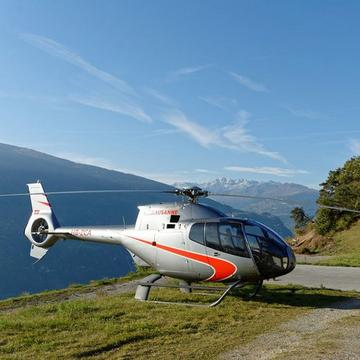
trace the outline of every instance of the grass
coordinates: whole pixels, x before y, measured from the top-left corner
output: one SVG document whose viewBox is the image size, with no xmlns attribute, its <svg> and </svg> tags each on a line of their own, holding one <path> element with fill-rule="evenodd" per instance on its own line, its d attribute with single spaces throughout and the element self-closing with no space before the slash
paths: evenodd
<svg viewBox="0 0 360 360">
<path fill-rule="evenodd" d="M 108 279 L 108 278 L 91 282 L 85 285 L 81 284 L 72 284 L 67 288 L 59 290 L 54 290 L 46 291 L 36 294 L 25 294 L 21 296 L 10 298 L 0 301 L 0 311 L 1 311 L 23 307 L 29 305 L 35 305 L 39 303 L 50 303 L 68 299 L 69 296 L 76 294 L 83 294 L 95 291 L 98 289 L 100 291 L 103 286 L 117 284 L 125 283 L 133 280 L 140 279 L 154 272 L 154 270 L 145 268 L 138 268 L 136 272 L 133 272 L 124 277 Z"/>
<path fill-rule="evenodd" d="M 332 258 L 324 260 L 319 261 L 320 265 L 347 266 L 351 266 L 360 267 L 360 222 L 356 224 L 348 230 L 340 232 L 334 236 L 335 244 L 334 249 L 322 255 L 332 255 Z"/>
<path fill-rule="evenodd" d="M 360 220 L 357 224 L 353 225 L 350 229 L 339 232 L 333 235 L 330 242 L 326 243 L 319 243 L 317 248 L 311 250 L 311 254 L 307 255 L 310 259 L 303 260 L 300 256 L 297 263 L 301 264 L 325 265 L 327 266 L 347 266 L 360 267 Z M 317 260 L 316 256 L 327 256 L 322 259 Z M 311 232 L 311 228 L 307 230 Z M 311 259 L 312 255 L 315 257 Z"/>
<path fill-rule="evenodd" d="M 91 357 L 98 359 L 139 359 L 144 358 L 155 359 L 213 359 L 223 352 L 251 341 L 256 335 L 270 331 L 289 319 L 304 313 L 315 307 L 322 306 L 360 294 L 320 289 L 307 289 L 296 286 L 281 287 L 275 286 L 266 286 L 260 298 L 255 301 L 243 301 L 236 297 L 230 296 L 217 308 L 201 308 L 136 302 L 130 293 L 116 296 L 99 293 L 96 299 L 79 299 L 63 302 L 62 292 L 51 292 L 52 303 L 40 302 L 48 299 L 49 294 L 37 295 L 38 304 L 19 307 L 11 310 L 7 301 L 0 302 L 0 341 L 0 358 L 13 359 L 77 359 Z M 155 295 L 173 301 L 195 299 L 202 302 L 204 295 L 190 295 L 182 294 L 176 290 L 163 290 Z M 68 295 L 79 290 L 72 288 L 64 290 Z M 13 304 L 19 305 L 13 298 Z"/>
</svg>

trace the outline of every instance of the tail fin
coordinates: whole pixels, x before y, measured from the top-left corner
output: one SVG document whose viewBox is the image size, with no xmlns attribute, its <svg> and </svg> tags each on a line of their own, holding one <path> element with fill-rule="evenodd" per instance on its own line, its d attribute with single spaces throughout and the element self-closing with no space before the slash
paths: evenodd
<svg viewBox="0 0 360 360">
<path fill-rule="evenodd" d="M 29 189 L 30 196 L 33 213 L 34 214 L 51 214 L 52 212 L 51 205 L 43 189 L 42 185 L 39 181 L 38 183 L 29 184 L 27 185 Z"/>
<path fill-rule="evenodd" d="M 47 234 L 54 231 L 59 225 L 46 194 L 40 182 L 28 184 L 30 195 L 32 210 L 32 214 L 26 227 L 25 234 L 28 239 L 32 244 L 30 254 L 33 257 L 39 260 L 44 257 L 49 247 L 55 244 L 58 238 L 52 234 Z"/>
</svg>

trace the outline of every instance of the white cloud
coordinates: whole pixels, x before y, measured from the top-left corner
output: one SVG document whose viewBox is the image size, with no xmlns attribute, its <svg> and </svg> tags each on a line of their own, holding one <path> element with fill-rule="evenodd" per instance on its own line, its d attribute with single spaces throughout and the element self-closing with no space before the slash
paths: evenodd
<svg viewBox="0 0 360 360">
<path fill-rule="evenodd" d="M 215 171 L 201 168 L 197 168 L 196 170 L 195 168 L 195 172 L 205 174 L 214 174 L 218 172 Z"/>
<path fill-rule="evenodd" d="M 209 64 L 205 64 L 207 65 L 202 65 L 194 67 L 186 67 L 178 69 L 170 73 L 169 78 L 168 76 L 168 81 L 175 81 L 184 76 L 185 76 L 201 71 L 210 67 L 212 66 Z"/>
<path fill-rule="evenodd" d="M 285 109 L 289 111 L 290 114 L 294 116 L 311 120 L 324 119 L 327 117 L 323 114 L 319 112 L 308 109 L 305 109 L 293 108 L 289 106 L 284 106 Z"/>
<path fill-rule="evenodd" d="M 236 99 L 229 98 L 221 96 L 199 96 L 198 98 L 203 101 L 213 106 L 221 109 L 227 111 L 231 108 L 237 106 L 238 102 Z"/>
<path fill-rule="evenodd" d="M 150 116 L 145 113 L 141 107 L 136 104 L 129 101 L 125 101 L 119 100 L 115 103 L 112 103 L 106 100 L 96 97 L 89 97 L 72 95 L 70 98 L 72 101 L 80 104 L 86 106 L 116 113 L 128 116 L 137 120 L 150 123 L 152 120 Z"/>
<path fill-rule="evenodd" d="M 351 139 L 349 142 L 349 147 L 351 151 L 354 155 L 359 156 L 360 154 L 360 140 L 355 139 Z"/>
<path fill-rule="evenodd" d="M 278 153 L 267 150 L 247 129 L 246 126 L 251 116 L 251 114 L 243 110 L 237 114 L 237 122 L 232 125 L 223 128 L 223 136 L 228 142 L 231 147 L 234 147 L 244 152 L 250 152 L 254 153 L 285 162 L 286 162 L 285 158 Z"/>
<path fill-rule="evenodd" d="M 163 104 L 172 106 L 176 106 L 176 105 L 175 101 L 171 99 L 171 98 L 157 90 L 151 88 L 145 87 L 144 89 L 146 93 L 150 95 L 154 98 L 158 100 L 163 103 Z"/>
<path fill-rule="evenodd" d="M 94 77 L 99 79 L 109 84 L 127 94 L 135 95 L 135 91 L 123 80 L 115 76 L 96 67 L 87 61 L 79 55 L 69 49 L 63 45 L 57 42 L 52 39 L 42 36 L 33 34 L 22 34 L 21 38 L 28 43 L 44 51 L 53 56 L 60 58 L 65 61 L 79 68 L 88 73 Z"/>
<path fill-rule="evenodd" d="M 217 129 L 211 130 L 189 119 L 184 113 L 179 110 L 174 110 L 163 116 L 163 121 L 173 126 L 190 137 L 203 147 L 208 148 L 212 145 L 244 152 L 254 153 L 285 162 L 287 161 L 278 153 L 269 151 L 261 144 L 258 141 L 246 128 L 246 125 L 251 115 L 245 111 L 240 111 L 237 116 L 237 121 L 232 125 Z"/>
<path fill-rule="evenodd" d="M 290 177 L 295 175 L 304 174 L 308 174 L 308 171 L 304 170 L 292 169 L 281 168 L 275 167 L 252 167 L 232 166 L 228 166 L 223 169 L 230 171 L 239 172 L 251 173 L 260 174 L 274 175 L 275 176 Z"/>
<path fill-rule="evenodd" d="M 109 111 L 128 116 L 134 119 L 145 122 L 152 122 L 151 118 L 138 103 L 138 96 L 135 90 L 123 80 L 115 76 L 96 67 L 74 52 L 63 45 L 49 38 L 43 36 L 31 34 L 22 34 L 21 39 L 53 56 L 57 57 L 77 67 L 86 72 L 96 79 L 111 85 L 115 89 L 116 101 L 108 100 L 110 94 L 114 99 L 114 90 L 102 92 L 101 96 L 96 96 L 70 95 L 69 99 L 74 102 L 87 106 Z"/>
<path fill-rule="evenodd" d="M 267 87 L 263 84 L 255 81 L 245 76 L 238 74 L 234 72 L 229 72 L 229 76 L 230 75 L 238 82 L 242 85 L 253 91 L 258 92 L 268 92 L 268 91 Z"/>
<path fill-rule="evenodd" d="M 203 126 L 192 121 L 187 118 L 186 115 L 179 110 L 174 110 L 163 117 L 164 121 L 178 129 L 192 138 L 202 146 L 208 148 L 212 144 L 216 144 L 220 141 L 217 135 Z"/>
</svg>

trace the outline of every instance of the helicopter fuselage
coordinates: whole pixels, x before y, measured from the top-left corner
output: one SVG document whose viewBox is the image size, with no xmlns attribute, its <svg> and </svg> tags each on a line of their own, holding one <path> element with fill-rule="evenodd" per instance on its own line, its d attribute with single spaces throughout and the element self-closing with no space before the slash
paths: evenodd
<svg viewBox="0 0 360 360">
<path fill-rule="evenodd" d="M 247 219 L 230 218 L 213 208 L 205 205 L 190 203 L 171 203 L 140 206 L 137 220 L 135 226 L 97 227 L 61 227 L 54 229 L 53 235 L 60 238 L 115 244 L 119 244 L 125 247 L 133 256 L 137 260 L 154 268 L 162 274 L 190 282 L 198 281 L 231 282 L 239 280 L 253 281 L 281 276 L 293 270 L 295 266 L 295 257 L 291 249 L 281 237 L 263 224 Z"/>
</svg>

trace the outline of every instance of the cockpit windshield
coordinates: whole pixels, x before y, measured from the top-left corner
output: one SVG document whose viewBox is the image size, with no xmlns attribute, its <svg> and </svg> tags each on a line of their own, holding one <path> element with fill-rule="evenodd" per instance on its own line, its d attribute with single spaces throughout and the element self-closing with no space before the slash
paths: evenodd
<svg viewBox="0 0 360 360">
<path fill-rule="evenodd" d="M 250 247 L 255 261 L 261 274 L 267 277 L 275 277 L 286 270 L 288 262 L 287 244 L 275 233 L 266 227 L 259 223 L 251 222 L 248 221 L 244 223 L 244 231 Z"/>
<path fill-rule="evenodd" d="M 233 219 L 223 219 L 219 221 L 206 221 L 194 224 L 190 230 L 189 237 L 191 240 L 204 245 L 209 248 L 226 253 L 243 257 L 253 257 L 260 274 L 266 278 L 275 277 L 288 272 L 294 267 L 294 257 L 291 250 L 281 237 L 273 231 L 262 224 L 254 221 Z M 291 266 L 288 265 L 291 261 Z"/>
</svg>

